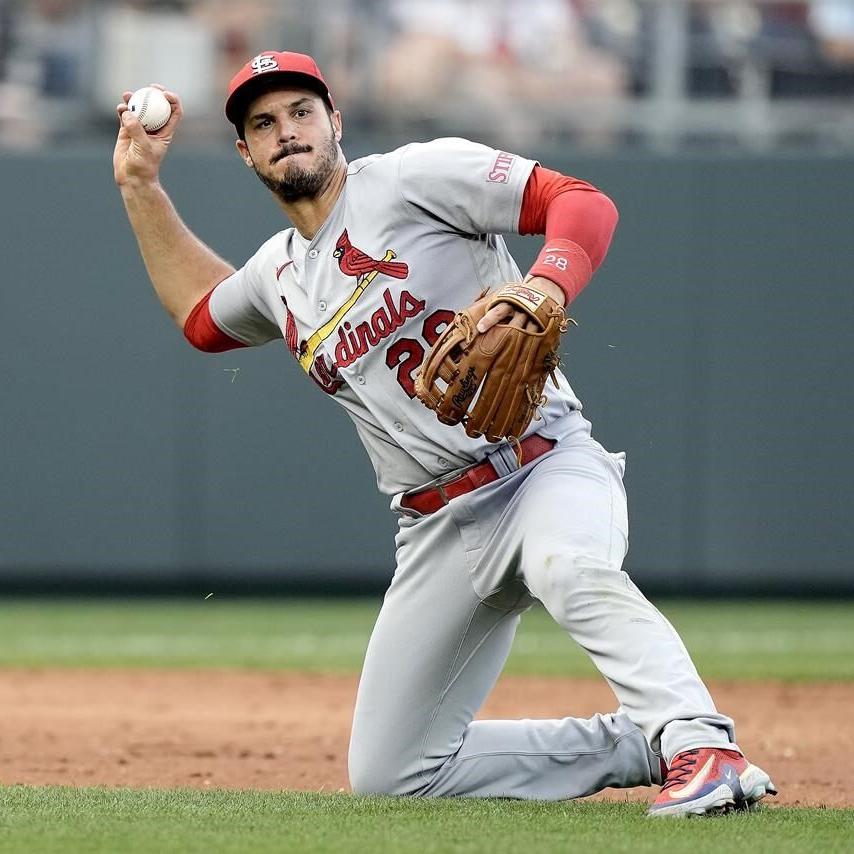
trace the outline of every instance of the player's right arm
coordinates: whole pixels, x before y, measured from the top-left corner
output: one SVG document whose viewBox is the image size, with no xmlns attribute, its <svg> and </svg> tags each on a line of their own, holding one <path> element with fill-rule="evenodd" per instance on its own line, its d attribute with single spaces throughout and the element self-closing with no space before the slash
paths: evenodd
<svg viewBox="0 0 854 854">
<path fill-rule="evenodd" d="M 163 91 L 172 106 L 172 114 L 166 125 L 154 134 L 148 134 L 127 106 L 131 93 L 126 91 L 117 109 L 120 125 L 113 160 L 115 178 L 152 284 L 163 306 L 179 327 L 183 329 L 192 311 L 216 285 L 234 273 L 234 268 L 196 237 L 182 221 L 159 181 L 160 166 L 182 117 L 181 101 L 174 93 Z"/>
</svg>

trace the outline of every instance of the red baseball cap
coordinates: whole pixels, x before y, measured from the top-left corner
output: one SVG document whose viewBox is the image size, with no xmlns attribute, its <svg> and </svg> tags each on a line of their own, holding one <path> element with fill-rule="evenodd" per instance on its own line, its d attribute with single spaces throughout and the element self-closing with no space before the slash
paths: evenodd
<svg viewBox="0 0 854 854">
<path fill-rule="evenodd" d="M 225 115 L 232 124 L 238 125 L 242 122 L 246 108 L 251 100 L 259 94 L 279 82 L 283 85 L 291 84 L 310 89 L 323 97 L 331 109 L 335 109 L 331 94 L 316 62 L 311 56 L 302 53 L 264 51 L 245 64 L 229 83 L 225 108 Z"/>
</svg>

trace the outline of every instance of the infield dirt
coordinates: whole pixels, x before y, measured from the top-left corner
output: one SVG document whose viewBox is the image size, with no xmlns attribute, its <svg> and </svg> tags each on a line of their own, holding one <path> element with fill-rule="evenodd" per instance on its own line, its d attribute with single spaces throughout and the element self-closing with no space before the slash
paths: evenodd
<svg viewBox="0 0 854 854">
<path fill-rule="evenodd" d="M 323 790 L 347 789 L 346 760 L 350 721 L 356 688 L 356 677 L 232 671 L 74 670 L 0 670 L 0 784 L 57 784 L 77 786 L 170 787 Z M 710 682 L 717 707 L 736 718 L 740 746 L 769 773 L 781 791 L 776 803 L 787 805 L 854 807 L 854 783 L 848 771 L 854 764 L 854 729 L 849 712 L 854 706 L 854 683 Z M 610 689 L 600 681 L 504 676 L 478 716 L 484 718 L 586 716 L 616 707 Z M 652 799 L 654 789 L 607 791 L 608 798 Z"/>
</svg>

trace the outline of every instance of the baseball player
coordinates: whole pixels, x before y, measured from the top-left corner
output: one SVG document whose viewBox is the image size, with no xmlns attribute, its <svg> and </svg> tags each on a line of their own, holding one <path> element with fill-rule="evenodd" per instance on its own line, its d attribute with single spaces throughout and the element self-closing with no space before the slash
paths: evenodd
<svg viewBox="0 0 854 854">
<path fill-rule="evenodd" d="M 479 305 L 476 335 L 531 328 L 534 321 L 519 293 L 538 304 L 568 306 L 604 259 L 618 218 L 612 201 L 588 183 L 553 172 L 526 158 L 461 139 L 440 139 L 347 163 L 340 147 L 343 121 L 320 71 L 309 55 L 270 51 L 249 60 L 229 85 L 224 113 L 237 130 L 237 153 L 271 192 L 292 225 L 269 238 L 239 270 L 220 258 L 184 225 L 159 182 L 159 167 L 182 117 L 180 99 L 167 91 L 173 114 L 164 129 L 148 136 L 122 100 L 114 172 L 152 284 L 164 307 L 194 346 L 210 353 L 280 340 L 310 378 L 349 415 L 375 468 L 377 482 L 397 516 L 396 569 L 368 645 L 355 708 L 349 756 L 350 781 L 354 793 L 568 799 L 615 787 L 663 784 L 650 815 L 685 815 L 748 807 L 775 790 L 767 774 L 744 758 L 734 740 L 733 720 L 718 712 L 676 632 L 621 570 L 628 537 L 623 454 L 609 454 L 594 439 L 578 398 L 557 369 L 523 434 L 496 442 L 440 420 L 416 395 L 419 367 L 461 311 Z M 619 699 L 619 710 L 587 719 L 472 720 L 498 678 L 522 614 L 537 600 L 569 635 L 586 650 Z M 501 233 L 546 235 L 539 258 L 524 278 L 507 249 Z M 483 290 L 520 282 L 484 305 Z"/>
</svg>

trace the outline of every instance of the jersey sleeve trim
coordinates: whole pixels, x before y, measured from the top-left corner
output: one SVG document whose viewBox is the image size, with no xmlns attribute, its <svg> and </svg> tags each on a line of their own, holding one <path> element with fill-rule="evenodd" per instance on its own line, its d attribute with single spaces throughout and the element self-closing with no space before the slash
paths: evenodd
<svg viewBox="0 0 854 854">
<path fill-rule="evenodd" d="M 186 321 L 183 330 L 186 338 L 195 348 L 204 352 L 217 353 L 248 346 L 248 344 L 229 334 L 216 323 L 211 313 L 209 304 L 214 288 L 195 305 Z"/>
<path fill-rule="evenodd" d="M 525 180 L 520 182 L 517 187 L 514 199 L 514 223 L 517 227 L 510 229 L 509 233 L 514 232 L 524 234 L 519 229 L 525 204 L 525 200 L 528 186 L 531 182 L 531 177 L 542 167 L 535 161 L 524 161 L 524 165 L 528 167 L 528 173 L 525 177 Z"/>
</svg>

